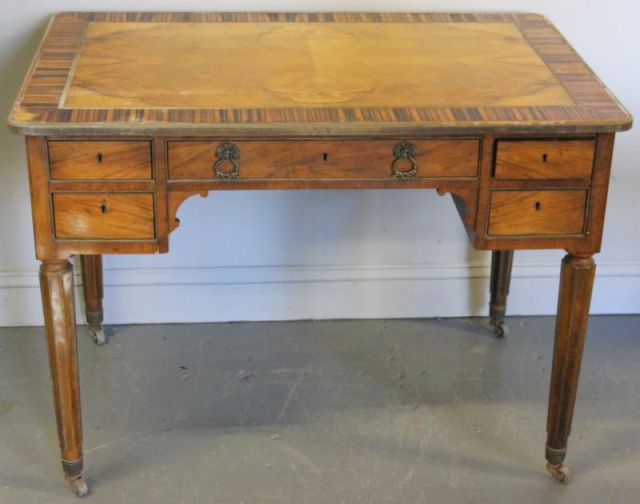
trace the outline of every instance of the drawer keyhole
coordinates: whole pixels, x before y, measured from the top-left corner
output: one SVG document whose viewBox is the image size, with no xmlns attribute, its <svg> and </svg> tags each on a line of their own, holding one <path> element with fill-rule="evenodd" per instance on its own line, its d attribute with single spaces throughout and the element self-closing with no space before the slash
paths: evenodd
<svg viewBox="0 0 640 504">
<path fill-rule="evenodd" d="M 322 155 L 324 161 L 327 161 L 328 159 L 328 153 L 326 152 L 325 151 Z"/>
<path fill-rule="evenodd" d="M 545 163 L 547 163 L 548 159 L 548 154 L 544 153 L 542 156 L 542 161 Z"/>
<path fill-rule="evenodd" d="M 96 157 L 98 163 L 101 163 L 103 160 L 103 155 L 102 153 L 98 153 Z"/>
<path fill-rule="evenodd" d="M 102 202 L 100 206 L 100 210 L 102 214 L 106 214 L 108 212 L 108 208 L 106 202 Z"/>
<path fill-rule="evenodd" d="M 539 211 L 541 208 L 541 201 L 540 203 L 539 201 L 535 203 L 535 207 L 536 211 Z"/>
</svg>

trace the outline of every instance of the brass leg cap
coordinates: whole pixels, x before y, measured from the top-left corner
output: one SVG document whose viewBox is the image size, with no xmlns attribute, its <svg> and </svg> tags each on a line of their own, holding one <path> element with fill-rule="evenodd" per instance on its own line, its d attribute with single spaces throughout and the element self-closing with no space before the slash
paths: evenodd
<svg viewBox="0 0 640 504">
<path fill-rule="evenodd" d="M 569 482 L 570 478 L 570 471 L 568 467 L 562 464 L 555 464 L 547 463 L 546 467 L 549 472 L 554 479 L 559 482 L 565 484 Z"/>
</svg>

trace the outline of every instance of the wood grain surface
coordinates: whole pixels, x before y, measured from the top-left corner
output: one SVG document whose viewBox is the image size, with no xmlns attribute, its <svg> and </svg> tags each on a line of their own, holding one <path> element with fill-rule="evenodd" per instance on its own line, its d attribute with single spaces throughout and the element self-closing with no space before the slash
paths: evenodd
<svg viewBox="0 0 640 504">
<path fill-rule="evenodd" d="M 498 141 L 495 169 L 495 178 L 502 179 L 588 179 L 592 175 L 595 152 L 595 140 L 589 139 L 587 140 L 555 140 L 511 141 Z"/>
<path fill-rule="evenodd" d="M 586 336 L 592 292 L 595 277 L 596 267 L 594 258 L 568 255 L 562 260 L 561 267 L 559 296 L 549 397 L 547 423 L 547 458 L 552 464 L 562 463 L 566 452 L 575 406 L 581 365 Z"/>
<path fill-rule="evenodd" d="M 488 234 L 496 236 L 541 235 L 570 235 L 583 233 L 587 196 L 587 190 L 539 190 L 535 191 L 519 190 L 512 191 L 494 191 L 491 197 Z"/>
<path fill-rule="evenodd" d="M 401 140 L 359 141 L 296 140 L 292 141 L 247 141 L 233 142 L 239 149 L 240 179 L 360 179 L 393 178 L 392 163 L 394 159 L 393 149 Z M 417 178 L 460 178 L 477 176 L 480 141 L 476 139 L 438 140 L 417 140 L 412 142 L 418 152 L 415 159 L 418 164 Z M 168 146 L 169 179 L 215 179 L 214 164 L 216 160 L 216 148 L 223 143 L 219 141 L 171 141 Z M 405 170 L 406 160 L 400 164 L 400 170 Z"/>
<path fill-rule="evenodd" d="M 90 239 L 141 240 L 154 238 L 155 234 L 153 200 L 153 194 L 117 194 L 101 193 L 79 194 L 63 194 L 57 193 L 52 195 L 55 233 L 57 239 Z"/>
<path fill-rule="evenodd" d="M 48 141 L 50 176 L 53 180 L 139 180 L 152 179 L 151 145 L 150 141 L 70 141 Z"/>
<path fill-rule="evenodd" d="M 73 266 L 67 261 L 48 261 L 41 264 L 39 276 L 51 376 L 54 392 L 53 396 L 62 462 L 74 462 L 82 460 L 82 429 L 75 311 Z"/>
<path fill-rule="evenodd" d="M 103 299 L 104 295 L 103 282 L 103 276 L 102 255 L 80 255 L 81 267 L 82 283 L 85 306 L 85 313 L 87 323 L 92 330 L 97 330 L 101 327 L 103 319 Z"/>
<path fill-rule="evenodd" d="M 270 23 L 89 23 L 82 48 L 61 103 L 64 109 L 172 108 L 239 109 L 258 109 L 337 106 L 355 108 L 397 107 L 412 108 L 449 106 L 453 107 L 546 106 L 574 106 L 574 102 L 514 24 L 510 23 Z"/>
<path fill-rule="evenodd" d="M 369 14 L 165 13 L 66 13 L 54 17 L 8 121 L 15 131 L 27 134 L 130 132 L 146 131 L 167 134 L 186 134 L 205 130 L 251 134 L 268 128 L 271 134 L 301 135 L 315 133 L 350 135 L 444 131 L 469 132 L 512 129 L 561 132 L 622 130 L 631 127 L 631 118 L 555 28 L 542 16 L 531 14 L 418 14 L 396 13 Z"/>
</svg>

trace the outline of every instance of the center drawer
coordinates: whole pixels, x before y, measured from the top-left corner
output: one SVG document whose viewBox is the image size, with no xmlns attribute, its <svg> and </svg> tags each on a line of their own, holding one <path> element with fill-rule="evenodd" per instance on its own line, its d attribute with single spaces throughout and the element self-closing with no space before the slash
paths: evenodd
<svg viewBox="0 0 640 504">
<path fill-rule="evenodd" d="M 427 140 L 378 140 L 374 141 L 358 140 L 222 141 L 169 141 L 168 146 L 168 166 L 170 179 L 221 180 L 362 179 L 451 178 L 477 177 L 480 145 L 479 139 L 431 139 Z"/>
</svg>

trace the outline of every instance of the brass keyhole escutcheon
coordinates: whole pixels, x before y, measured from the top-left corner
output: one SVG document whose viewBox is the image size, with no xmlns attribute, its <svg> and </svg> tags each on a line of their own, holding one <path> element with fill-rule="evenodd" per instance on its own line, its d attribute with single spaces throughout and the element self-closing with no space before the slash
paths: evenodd
<svg viewBox="0 0 640 504">
<path fill-rule="evenodd" d="M 415 158 L 418 153 L 417 147 L 412 143 L 407 141 L 403 141 L 393 147 L 393 152 L 392 173 L 393 177 L 402 180 L 414 177 L 416 177 L 418 172 L 418 164 Z M 402 170 L 400 167 L 408 162 L 411 167 L 407 170 Z"/>
<path fill-rule="evenodd" d="M 216 152 L 216 160 L 213 166 L 216 178 L 224 180 L 228 180 L 237 179 L 240 174 L 240 167 L 239 163 L 240 151 L 236 144 L 229 142 L 225 142 L 217 147 Z M 225 165 L 231 165 L 231 171 L 222 171 Z"/>
</svg>

